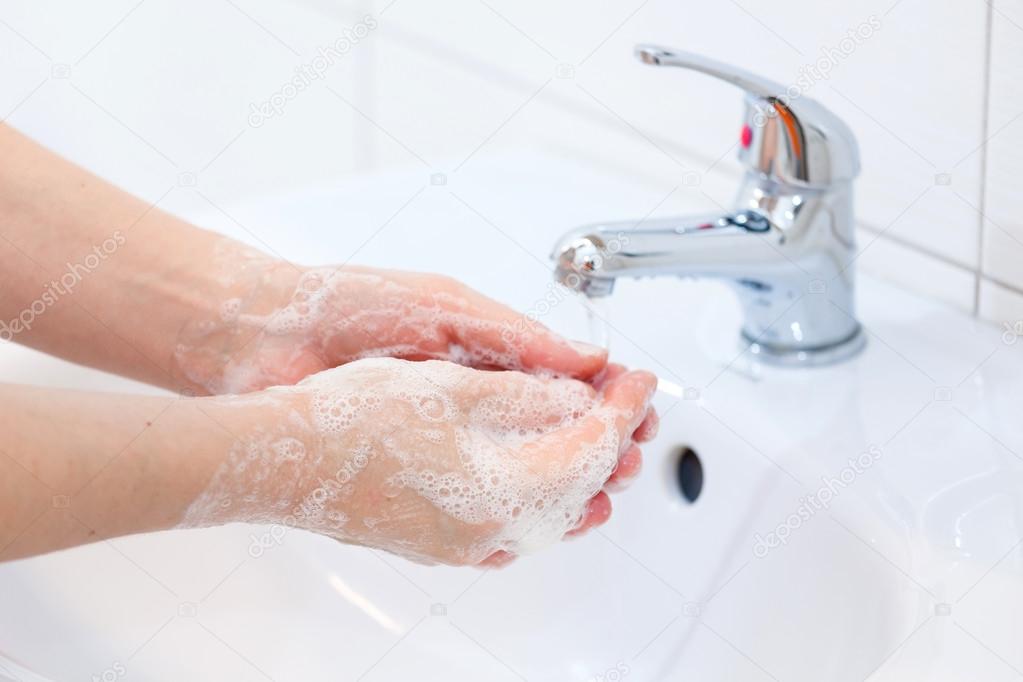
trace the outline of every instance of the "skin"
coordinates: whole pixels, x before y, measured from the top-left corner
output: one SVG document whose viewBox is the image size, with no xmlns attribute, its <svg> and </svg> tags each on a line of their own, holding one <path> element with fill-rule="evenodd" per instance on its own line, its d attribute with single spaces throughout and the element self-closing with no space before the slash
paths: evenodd
<svg viewBox="0 0 1023 682">
<path fill-rule="evenodd" d="M 195 391 L 213 393 L 244 392 L 272 385 L 292 384 L 316 372 L 366 357 L 393 357 L 412 360 L 442 359 L 482 369 L 502 369 L 550 373 L 589 381 L 607 365 L 605 350 L 567 340 L 448 277 L 351 266 L 342 267 L 297 268 L 232 244 L 219 243 L 221 276 L 209 286 L 208 300 L 232 301 L 230 312 L 192 318 L 178 335 L 175 369 L 183 373 L 183 380 Z"/>
<path fill-rule="evenodd" d="M 547 391 L 567 382 L 590 401 L 582 414 L 564 415 L 553 402 L 528 441 L 504 449 L 504 455 L 551 482 L 597 439 L 601 423 L 614 423 L 614 442 L 606 474 L 579 507 L 572 535 L 605 522 L 612 511 L 606 491 L 619 489 L 640 471 L 640 444 L 656 432 L 656 416 L 649 407 L 654 376 L 608 364 L 604 351 L 572 342 L 444 276 L 350 267 L 309 268 L 277 260 L 170 216 L 50 153 L 8 127 L 0 128 L 0 311 L 0 339 L 24 344 L 54 355 L 170 389 L 176 397 L 139 397 L 0 385 L 0 560 L 18 558 L 126 534 L 239 521 L 283 522 L 357 544 L 384 548 L 420 561 L 501 566 L 514 557 L 505 548 L 478 554 L 502 530 L 492 522 L 461 522 L 407 486 L 394 497 L 381 497 L 395 471 L 390 455 L 375 458 L 352 479 L 352 491 L 331 510 L 355 523 L 343 529 L 306 517 L 291 524 L 282 511 L 299 505 L 310 495 L 309 485 L 283 485 L 282 481 L 315 481 L 351 460 L 360 436 L 383 444 L 381 433 L 416 453 L 427 452 L 437 472 L 463 473 L 454 443 L 457 436 L 484 428 L 470 417 L 481 395 L 523 396 L 526 384 Z M 396 409 L 362 416 L 343 434 L 317 432 L 310 405 L 323 386 L 387 397 L 378 374 L 381 356 L 434 383 L 456 371 L 463 380 L 445 390 L 456 409 L 443 425 L 442 445 L 426 445 L 411 423 L 383 423 Z M 270 428 L 294 428 L 304 456 L 273 476 L 251 481 L 235 491 L 230 508 L 202 509 L 238 449 L 257 440 Z M 388 500 L 411 512 L 373 531 L 359 520 Z"/>
<path fill-rule="evenodd" d="M 418 424 L 402 419 L 401 429 L 382 421 L 378 414 L 367 415 L 342 434 L 325 434 L 310 427 L 313 387 L 304 384 L 289 390 L 276 389 L 239 396 L 187 398 L 119 395 L 0 385 L 0 426 L 6 436 L 0 470 L 0 559 L 8 560 L 124 535 L 187 526 L 207 526 L 240 521 L 283 524 L 325 534 L 346 542 L 381 548 L 427 563 L 502 565 L 511 558 L 503 551 L 474 556 L 470 550 L 502 530 L 500 523 L 465 523 L 455 520 L 409 488 L 388 492 L 384 482 L 394 472 L 395 462 L 379 452 L 352 478 L 352 495 L 329 502 L 328 511 L 344 513 L 351 521 L 345 529 L 335 528 L 319 515 L 287 519 L 319 485 L 352 460 L 356 442 L 364 436 L 376 442 L 383 433 L 420 451 L 426 449 L 434 472 L 461 472 L 456 449 L 417 440 Z M 457 388 L 449 391 L 458 413 L 440 426 L 447 440 L 468 426 L 470 407 L 486 396 L 521 394 L 525 385 L 578 384 L 578 391 L 594 398 L 594 408 L 568 426 L 543 431 L 521 448 L 504 450 L 504 456 L 526 464 L 534 481 L 553 480 L 602 426 L 595 415 L 604 410 L 614 417 L 618 463 L 607 484 L 635 476 L 639 462 L 626 456 L 650 428 L 645 408 L 655 384 L 649 373 L 615 370 L 601 379 L 599 388 L 571 380 L 533 377 L 513 372 L 481 372 L 461 368 Z M 236 473 L 231 454 L 266 435 L 269 424 L 274 435 L 300 439 L 305 455 L 301 461 L 260 464 L 261 481 L 248 480 L 249 472 Z M 236 500 L 229 508 L 195 509 L 220 470 L 236 483 L 234 488 L 213 487 Z M 605 521 L 611 510 L 603 489 L 581 509 L 576 534 Z M 355 363 L 346 368 L 346 379 L 371 390 L 382 382 L 379 368 L 371 371 Z M 369 516 L 386 519 L 373 530 L 358 522 Z M 415 363 L 427 377 L 435 375 L 429 366 L 447 363 Z M 332 387 L 343 386 L 329 376 L 318 375 L 318 381 Z M 394 416 L 399 408 L 389 403 L 383 413 Z M 563 417 L 553 408 L 548 415 L 556 421 Z M 283 509 L 269 505 L 284 500 Z"/>
</svg>

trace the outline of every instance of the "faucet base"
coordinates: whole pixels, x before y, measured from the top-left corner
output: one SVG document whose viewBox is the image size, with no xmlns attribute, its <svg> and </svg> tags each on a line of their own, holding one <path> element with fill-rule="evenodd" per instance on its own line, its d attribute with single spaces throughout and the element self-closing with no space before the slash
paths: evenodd
<svg viewBox="0 0 1023 682">
<path fill-rule="evenodd" d="M 766 364 L 788 367 L 814 367 L 839 363 L 858 355 L 866 345 L 866 335 L 858 323 L 855 330 L 847 337 L 834 343 L 810 348 L 801 348 L 773 345 L 759 341 L 744 330 L 741 335 L 743 346 L 757 359 Z"/>
</svg>

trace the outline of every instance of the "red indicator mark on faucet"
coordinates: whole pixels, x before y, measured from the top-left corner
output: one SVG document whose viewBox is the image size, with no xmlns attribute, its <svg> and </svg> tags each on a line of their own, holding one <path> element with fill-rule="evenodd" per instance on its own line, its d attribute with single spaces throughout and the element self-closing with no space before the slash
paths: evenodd
<svg viewBox="0 0 1023 682">
<path fill-rule="evenodd" d="M 740 139 L 742 147 L 748 149 L 751 145 L 753 136 L 753 132 L 748 124 L 744 124 L 741 130 Z"/>
</svg>

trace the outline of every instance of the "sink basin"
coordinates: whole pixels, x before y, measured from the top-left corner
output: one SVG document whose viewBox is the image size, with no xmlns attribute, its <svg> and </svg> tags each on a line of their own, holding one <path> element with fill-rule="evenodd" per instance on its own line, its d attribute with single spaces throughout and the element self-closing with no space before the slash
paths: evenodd
<svg viewBox="0 0 1023 682">
<path fill-rule="evenodd" d="M 622 282 L 596 313 L 605 320 L 615 360 L 656 371 L 661 381 L 656 403 L 663 420 L 659 436 L 645 448 L 645 473 L 614 500 L 615 512 L 606 527 L 496 571 L 428 567 L 297 531 L 275 538 L 265 527 L 237 526 L 129 537 L 0 566 L 0 670 L 0 679 L 16 665 L 52 679 L 423 680 L 870 680 L 1016 679 L 1023 668 L 1023 550 L 1023 421 L 1023 346 L 1013 335 L 869 277 L 859 278 L 859 313 L 870 335 L 865 352 L 850 363 L 815 369 L 760 368 L 738 344 L 739 308 L 725 287 L 715 282 L 664 280 Z M 200 214 L 184 193 L 168 207 L 300 262 L 343 261 L 447 272 L 577 338 L 591 335 L 581 303 L 551 285 L 547 250 L 560 231 L 578 222 L 645 214 L 661 193 L 561 160 L 524 155 L 483 163 L 437 187 L 420 173 L 399 173 L 246 201 L 223 202 L 230 217 Z M 113 390 L 139 390 L 130 383 L 8 345 L 0 346 L 0 370 L 6 380 Z M 703 474 L 697 495 L 690 475 L 696 460 Z M 689 453 L 683 493 L 679 469 L 683 451 Z"/>
</svg>

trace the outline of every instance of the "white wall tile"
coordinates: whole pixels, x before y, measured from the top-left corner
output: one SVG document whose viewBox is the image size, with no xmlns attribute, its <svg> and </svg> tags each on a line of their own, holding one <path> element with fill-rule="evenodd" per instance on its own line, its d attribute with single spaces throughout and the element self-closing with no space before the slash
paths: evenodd
<svg viewBox="0 0 1023 682">
<path fill-rule="evenodd" d="M 922 253 L 908 245 L 900 243 L 871 231 L 860 229 L 857 234 L 858 246 L 862 251 L 856 263 L 860 270 L 896 283 L 910 290 L 939 299 L 964 311 L 973 312 L 976 273 L 965 268 Z"/>
<path fill-rule="evenodd" d="M 341 35 L 342 21 L 327 21 L 306 9 L 269 0 L 239 0 L 233 4 L 194 1 L 148 0 L 144 3 L 105 3 L 101 8 L 55 0 L 38 3 L 20 0 L 3 4 L 1 19 L 0 75 L 10 84 L 0 96 L 0 106 L 10 123 L 51 148 L 133 192 L 153 200 L 186 173 L 195 175 L 200 186 L 220 195 L 280 188 L 360 170 L 359 145 L 364 120 L 338 103 L 319 83 L 288 100 L 282 113 L 257 128 L 249 124 L 250 106 L 279 93 L 298 67 L 309 64 L 319 47 Z M 328 76 L 361 83 L 371 75 L 367 68 L 356 68 L 369 51 L 356 49 L 329 69 Z M 360 2 L 348 2 L 346 16 L 356 16 Z M 18 35 L 39 46 L 43 54 Z"/>
<path fill-rule="evenodd" d="M 1020 196 L 1023 183 L 1023 3 L 1001 0 L 995 2 L 992 22 L 991 89 L 989 140 L 987 146 L 987 173 L 983 270 L 992 277 L 1019 288 L 1023 288 L 1023 203 Z"/>
<path fill-rule="evenodd" d="M 396 2 L 379 19 L 380 27 L 374 36 L 374 86 L 371 92 L 359 92 L 349 83 L 330 77 L 330 85 L 352 106 L 366 114 L 376 125 L 372 132 L 381 166 L 417 163 L 439 172 L 451 172 L 480 147 L 489 145 L 491 136 L 555 75 L 552 60 L 481 2 L 448 0 L 433 4 Z"/>
<path fill-rule="evenodd" d="M 30 42 L 46 61 L 73 65 L 106 35 L 113 26 L 131 12 L 137 4 L 137 0 L 111 0 L 88 7 L 62 0 L 37 0 L 32 2 L 18 1 L 4 3 L 2 18 L 5 25 L 0 28 L 0 33 L 5 33 L 4 41 L 10 39 Z"/>
<path fill-rule="evenodd" d="M 0 66 L 3 70 L 5 87 L 0 92 L 0 118 L 5 119 L 10 116 L 48 80 L 51 74 L 51 65 L 45 56 L 37 51 L 33 45 L 20 37 L 20 31 L 16 34 L 17 29 L 8 28 L 9 24 L 0 24 Z"/>
<path fill-rule="evenodd" d="M 1017 325 L 1023 325 L 1023 292 L 1011 289 L 986 279 L 981 281 L 980 294 L 980 315 L 985 319 L 1001 325 L 1009 325 L 1018 336 L 1023 336 L 1017 329 Z"/>
<path fill-rule="evenodd" d="M 984 106 L 985 10 L 984 3 L 929 2 L 925 0 L 905 0 L 878 12 L 882 28 L 840 67 L 827 85 L 833 96 L 827 100 L 848 120 L 858 135 L 863 156 L 863 173 L 858 183 L 858 215 L 864 222 L 972 268 L 977 266 L 979 217 L 974 207 L 980 205 L 980 158 L 971 152 L 981 143 Z M 947 186 L 935 177 L 947 175 Z"/>
<path fill-rule="evenodd" d="M 105 112 L 86 99 L 65 80 L 52 78 L 22 104 L 8 120 L 11 125 L 51 149 L 148 201 L 155 201 L 176 182 L 176 169 L 134 134 Z"/>
</svg>

